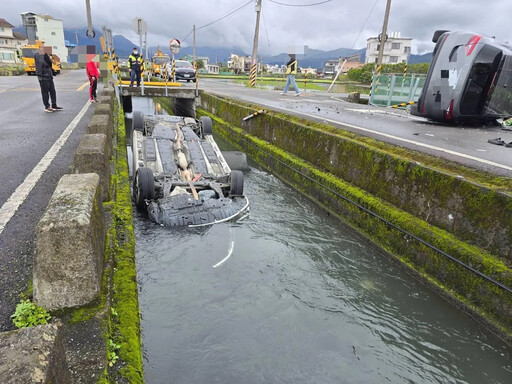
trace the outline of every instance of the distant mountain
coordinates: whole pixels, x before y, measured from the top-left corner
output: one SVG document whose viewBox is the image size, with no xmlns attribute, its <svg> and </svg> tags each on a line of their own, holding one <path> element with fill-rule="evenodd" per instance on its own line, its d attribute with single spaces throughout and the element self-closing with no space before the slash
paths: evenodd
<svg viewBox="0 0 512 384">
<path fill-rule="evenodd" d="M 365 49 L 352 49 L 342 48 L 326 51 L 309 48 L 304 55 L 297 55 L 301 67 L 310 67 L 322 70 L 326 61 L 359 53 L 361 54 L 361 61 L 365 61 Z M 239 55 L 250 55 L 239 48 L 211 47 L 196 47 L 196 55 L 209 57 L 212 63 L 226 63 L 232 53 Z M 64 28 L 65 39 L 71 43 L 76 45 L 78 37 L 78 45 L 95 45 L 98 52 L 101 52 L 100 36 L 102 35 L 101 30 L 95 30 L 96 34 L 94 38 L 90 38 L 86 36 L 87 28 Z M 138 46 L 138 42 L 133 42 L 129 40 L 122 35 L 113 35 L 115 52 L 119 58 L 127 58 L 130 54 L 134 46 Z M 263 57 L 263 63 L 267 64 L 278 65 L 285 64 L 288 60 L 288 55 L 285 53 L 281 53 L 270 57 Z M 413 64 L 418 63 L 430 63 L 432 58 L 432 52 L 420 55 L 411 55 L 409 63 Z M 183 47 L 175 57 L 180 58 L 185 55 L 193 53 L 193 47 Z M 152 46 L 148 48 L 148 56 L 153 56 L 159 46 Z M 167 54 L 171 54 L 168 46 L 160 46 L 161 50 Z M 24 27 L 18 27 L 13 30 L 25 34 Z"/>
<path fill-rule="evenodd" d="M 432 61 L 432 52 L 430 52 L 425 54 L 419 55 L 411 55 L 410 58 L 409 62 L 410 64 L 429 63 Z"/>
</svg>

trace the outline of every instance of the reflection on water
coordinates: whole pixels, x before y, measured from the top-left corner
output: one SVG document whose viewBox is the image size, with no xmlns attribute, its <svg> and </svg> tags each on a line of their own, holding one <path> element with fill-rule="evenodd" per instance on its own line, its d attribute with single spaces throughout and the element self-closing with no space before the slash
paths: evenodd
<svg viewBox="0 0 512 384">
<path fill-rule="evenodd" d="M 136 221 L 137 259 L 145 361 L 146 383 L 473 383 L 512 383 L 511 350 L 499 340 L 485 332 L 462 313 L 412 279 L 392 263 L 387 256 L 365 239 L 331 218 L 303 197 L 266 172 L 253 168 L 245 177 L 245 189 L 251 201 L 252 213 L 243 223 L 219 225 L 200 230 L 163 228 L 138 215 Z M 212 267 L 228 254 L 231 238 L 234 244 L 232 257 L 218 268 Z"/>
</svg>

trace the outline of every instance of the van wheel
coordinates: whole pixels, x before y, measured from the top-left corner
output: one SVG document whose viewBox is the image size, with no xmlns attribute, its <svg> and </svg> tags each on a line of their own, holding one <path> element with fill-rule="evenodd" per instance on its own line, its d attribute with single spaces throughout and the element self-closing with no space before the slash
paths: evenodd
<svg viewBox="0 0 512 384">
<path fill-rule="evenodd" d="M 134 199 L 136 206 L 139 210 L 144 210 L 146 207 L 146 200 L 152 200 L 155 194 L 153 173 L 150 169 L 145 167 L 140 167 L 136 172 L 133 184 L 133 193 Z"/>
<path fill-rule="evenodd" d="M 233 170 L 232 172 L 231 170 L 230 181 L 230 195 L 234 196 L 236 195 L 240 196 L 243 195 L 244 181 L 242 172 L 238 170 Z"/>
<path fill-rule="evenodd" d="M 134 130 L 142 132 L 144 131 L 144 113 L 140 111 L 133 111 L 132 116 L 132 130 Z"/>
<path fill-rule="evenodd" d="M 212 135 L 213 133 L 212 125 L 212 121 L 210 117 L 206 116 L 201 116 L 200 119 L 202 135 L 203 138 L 208 135 Z"/>
</svg>

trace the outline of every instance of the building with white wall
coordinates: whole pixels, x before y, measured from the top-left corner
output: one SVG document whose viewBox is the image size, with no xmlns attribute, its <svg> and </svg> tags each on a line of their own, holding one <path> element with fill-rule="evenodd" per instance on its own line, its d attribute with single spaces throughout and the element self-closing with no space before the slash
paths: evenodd
<svg viewBox="0 0 512 384">
<path fill-rule="evenodd" d="M 399 32 L 393 32 L 388 35 L 388 39 L 384 44 L 384 49 L 382 61 L 382 64 L 390 64 L 407 63 L 410 57 L 411 51 L 412 38 L 401 38 Z M 376 63 L 377 61 L 381 42 L 380 44 L 378 37 L 372 37 L 367 39 L 367 44 L 365 64 L 370 63 Z"/>
<path fill-rule="evenodd" d="M 35 26 L 35 35 L 37 40 L 44 41 L 44 46 L 52 46 L 52 53 L 58 55 L 61 61 L 67 61 L 68 51 L 65 43 L 63 25 L 62 20 L 52 18 L 50 15 L 41 15 L 30 12 L 25 12 L 21 14 L 22 18 L 26 20 Z M 28 37 L 30 42 L 30 34 L 27 30 Z"/>
<path fill-rule="evenodd" d="M 13 32 L 14 25 L 12 25 L 4 19 L 0 17 L 0 63 L 18 63 L 22 61 L 22 60 L 18 58 L 17 51 L 23 46 L 27 43 L 26 37 L 21 34 L 17 32 Z"/>
</svg>

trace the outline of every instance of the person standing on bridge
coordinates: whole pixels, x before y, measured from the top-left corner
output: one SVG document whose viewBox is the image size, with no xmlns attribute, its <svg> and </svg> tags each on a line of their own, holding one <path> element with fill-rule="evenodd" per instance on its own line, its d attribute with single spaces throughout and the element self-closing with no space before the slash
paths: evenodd
<svg viewBox="0 0 512 384">
<path fill-rule="evenodd" d="M 52 60 L 48 54 L 43 51 L 45 50 L 41 47 L 35 54 L 34 56 L 36 71 L 40 85 L 43 103 L 45 107 L 45 112 L 52 112 L 64 109 L 57 105 L 55 86 L 53 81 Z M 49 101 L 51 97 L 51 106 Z"/>
<path fill-rule="evenodd" d="M 295 74 L 297 73 L 298 65 L 298 61 L 296 58 L 295 54 L 289 54 L 290 59 L 286 65 L 287 65 L 286 73 L 287 77 L 286 85 L 285 86 L 283 90 L 282 95 L 286 95 L 291 84 L 294 88 L 296 93 L 295 96 L 299 96 L 300 92 L 295 80 Z"/>
<path fill-rule="evenodd" d="M 97 86 L 97 81 L 100 74 L 97 67 L 95 62 L 91 60 L 86 64 L 86 70 L 90 83 L 90 87 L 89 91 L 90 101 L 92 102 L 96 102 L 97 100 L 96 92 Z"/>
<path fill-rule="evenodd" d="M 132 53 L 129 57 L 128 61 L 129 65 L 130 77 L 130 87 L 133 87 L 134 80 L 137 79 L 137 86 L 139 87 L 140 85 L 142 68 L 143 64 L 143 60 L 142 56 L 138 52 L 137 47 L 134 47 Z"/>
</svg>

